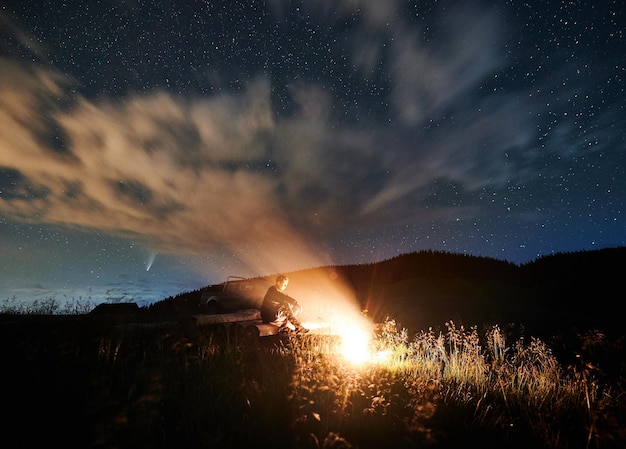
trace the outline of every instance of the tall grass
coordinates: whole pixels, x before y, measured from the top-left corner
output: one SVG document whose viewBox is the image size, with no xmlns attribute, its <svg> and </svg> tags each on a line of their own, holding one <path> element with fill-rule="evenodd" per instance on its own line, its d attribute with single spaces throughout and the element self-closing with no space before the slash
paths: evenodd
<svg viewBox="0 0 626 449">
<path fill-rule="evenodd" d="M 551 447 L 586 447 L 584 428 L 591 430 L 589 418 L 601 392 L 599 387 L 589 376 L 588 372 L 576 370 L 566 374 L 546 343 L 532 337 L 528 343 L 521 339 L 508 346 L 504 333 L 496 325 L 481 337 L 475 327 L 466 331 L 449 321 L 447 333 L 422 332 L 400 352 L 405 355 L 395 365 L 401 372 L 407 388 L 417 392 L 424 383 L 433 386 L 445 411 L 441 415 L 461 414 L 457 427 L 459 435 L 485 433 L 477 437 L 488 439 L 496 437 L 504 443 L 521 440 L 530 444 Z"/>
<path fill-rule="evenodd" d="M 23 335 L 18 349 L 13 348 L 18 368 L 31 374 L 37 368 L 69 365 L 77 370 L 68 373 L 72 390 L 92 392 L 74 400 L 77 433 L 93 448 L 120 447 L 189 448 L 282 447 L 317 448 L 447 448 L 476 445 L 503 448 L 624 448 L 624 379 L 622 365 L 609 377 L 597 366 L 592 369 L 579 353 L 572 365 L 563 366 L 546 343 L 536 338 L 513 337 L 496 326 L 481 331 L 448 323 L 446 331 L 427 330 L 412 337 L 389 318 L 377 328 L 370 361 L 355 365 L 341 355 L 339 339 L 335 336 L 271 337 L 256 339 L 237 328 L 180 326 L 172 329 L 135 329 L 88 324 L 77 331 L 50 329 L 46 346 L 29 341 L 30 335 Z M 600 352 L 602 340 L 592 333 L 581 342 L 589 355 Z M 72 421 L 65 415 L 56 423 Z"/>
<path fill-rule="evenodd" d="M 79 297 L 78 299 L 64 297 L 63 301 L 60 301 L 55 298 L 51 298 L 39 299 L 31 301 L 24 301 L 18 300 L 16 296 L 5 299 L 0 302 L 0 313 L 10 315 L 80 315 L 85 314 L 92 310 L 94 305 L 92 300 Z"/>
</svg>

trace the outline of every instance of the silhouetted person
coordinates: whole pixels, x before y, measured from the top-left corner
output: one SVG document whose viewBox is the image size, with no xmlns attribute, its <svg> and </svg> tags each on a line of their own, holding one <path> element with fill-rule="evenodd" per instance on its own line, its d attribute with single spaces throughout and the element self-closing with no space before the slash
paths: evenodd
<svg viewBox="0 0 626 449">
<path fill-rule="evenodd" d="M 283 293 L 289 282 L 288 276 L 280 275 L 275 279 L 275 284 L 269 287 L 264 297 L 261 309 L 261 315 L 263 322 L 278 325 L 281 331 L 285 331 L 292 328 L 297 332 L 309 332 L 296 317 L 302 309 L 295 299 Z"/>
</svg>

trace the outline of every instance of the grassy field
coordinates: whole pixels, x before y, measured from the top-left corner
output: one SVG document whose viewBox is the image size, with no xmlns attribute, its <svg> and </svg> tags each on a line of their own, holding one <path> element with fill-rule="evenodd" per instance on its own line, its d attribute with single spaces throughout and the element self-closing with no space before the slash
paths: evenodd
<svg viewBox="0 0 626 449">
<path fill-rule="evenodd" d="M 626 448 L 625 365 L 623 339 L 611 340 L 600 331 L 543 341 L 525 334 L 522 326 L 467 328 L 448 322 L 445 329 L 423 331 L 411 336 L 390 317 L 374 328 L 365 359 L 353 362 L 342 349 L 343 339 L 333 335 L 282 336 L 257 339 L 223 326 L 126 326 L 84 316 L 47 316 L 12 314 L 2 316 L 0 328 L 3 359 L 3 427 L 0 438 L 2 448 L 53 446 L 91 448 L 444 448 L 471 447 L 496 448 Z"/>
</svg>

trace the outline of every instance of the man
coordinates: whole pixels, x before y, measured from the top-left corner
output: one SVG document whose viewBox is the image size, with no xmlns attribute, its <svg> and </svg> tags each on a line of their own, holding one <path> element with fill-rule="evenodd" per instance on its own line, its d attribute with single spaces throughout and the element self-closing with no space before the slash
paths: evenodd
<svg viewBox="0 0 626 449">
<path fill-rule="evenodd" d="M 278 325 L 282 332 L 292 329 L 299 333 L 305 333 L 309 330 L 305 328 L 296 317 L 302 310 L 297 301 L 289 296 L 283 293 L 289 282 L 288 276 L 280 275 L 275 279 L 275 284 L 269 287 L 265 295 L 261 308 L 261 315 L 263 322 Z"/>
</svg>

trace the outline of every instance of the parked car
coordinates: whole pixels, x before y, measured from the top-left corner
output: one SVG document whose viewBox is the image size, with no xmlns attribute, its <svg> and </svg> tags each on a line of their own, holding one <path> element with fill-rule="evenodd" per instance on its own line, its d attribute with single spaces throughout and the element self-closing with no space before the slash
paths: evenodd
<svg viewBox="0 0 626 449">
<path fill-rule="evenodd" d="M 267 288 L 264 284 L 258 281 L 253 281 L 243 277 L 235 276 L 229 276 L 224 283 L 206 287 L 201 295 L 201 306 L 205 312 L 210 314 L 234 312 L 240 310 L 257 308 L 260 309 L 264 294 Z"/>
</svg>

